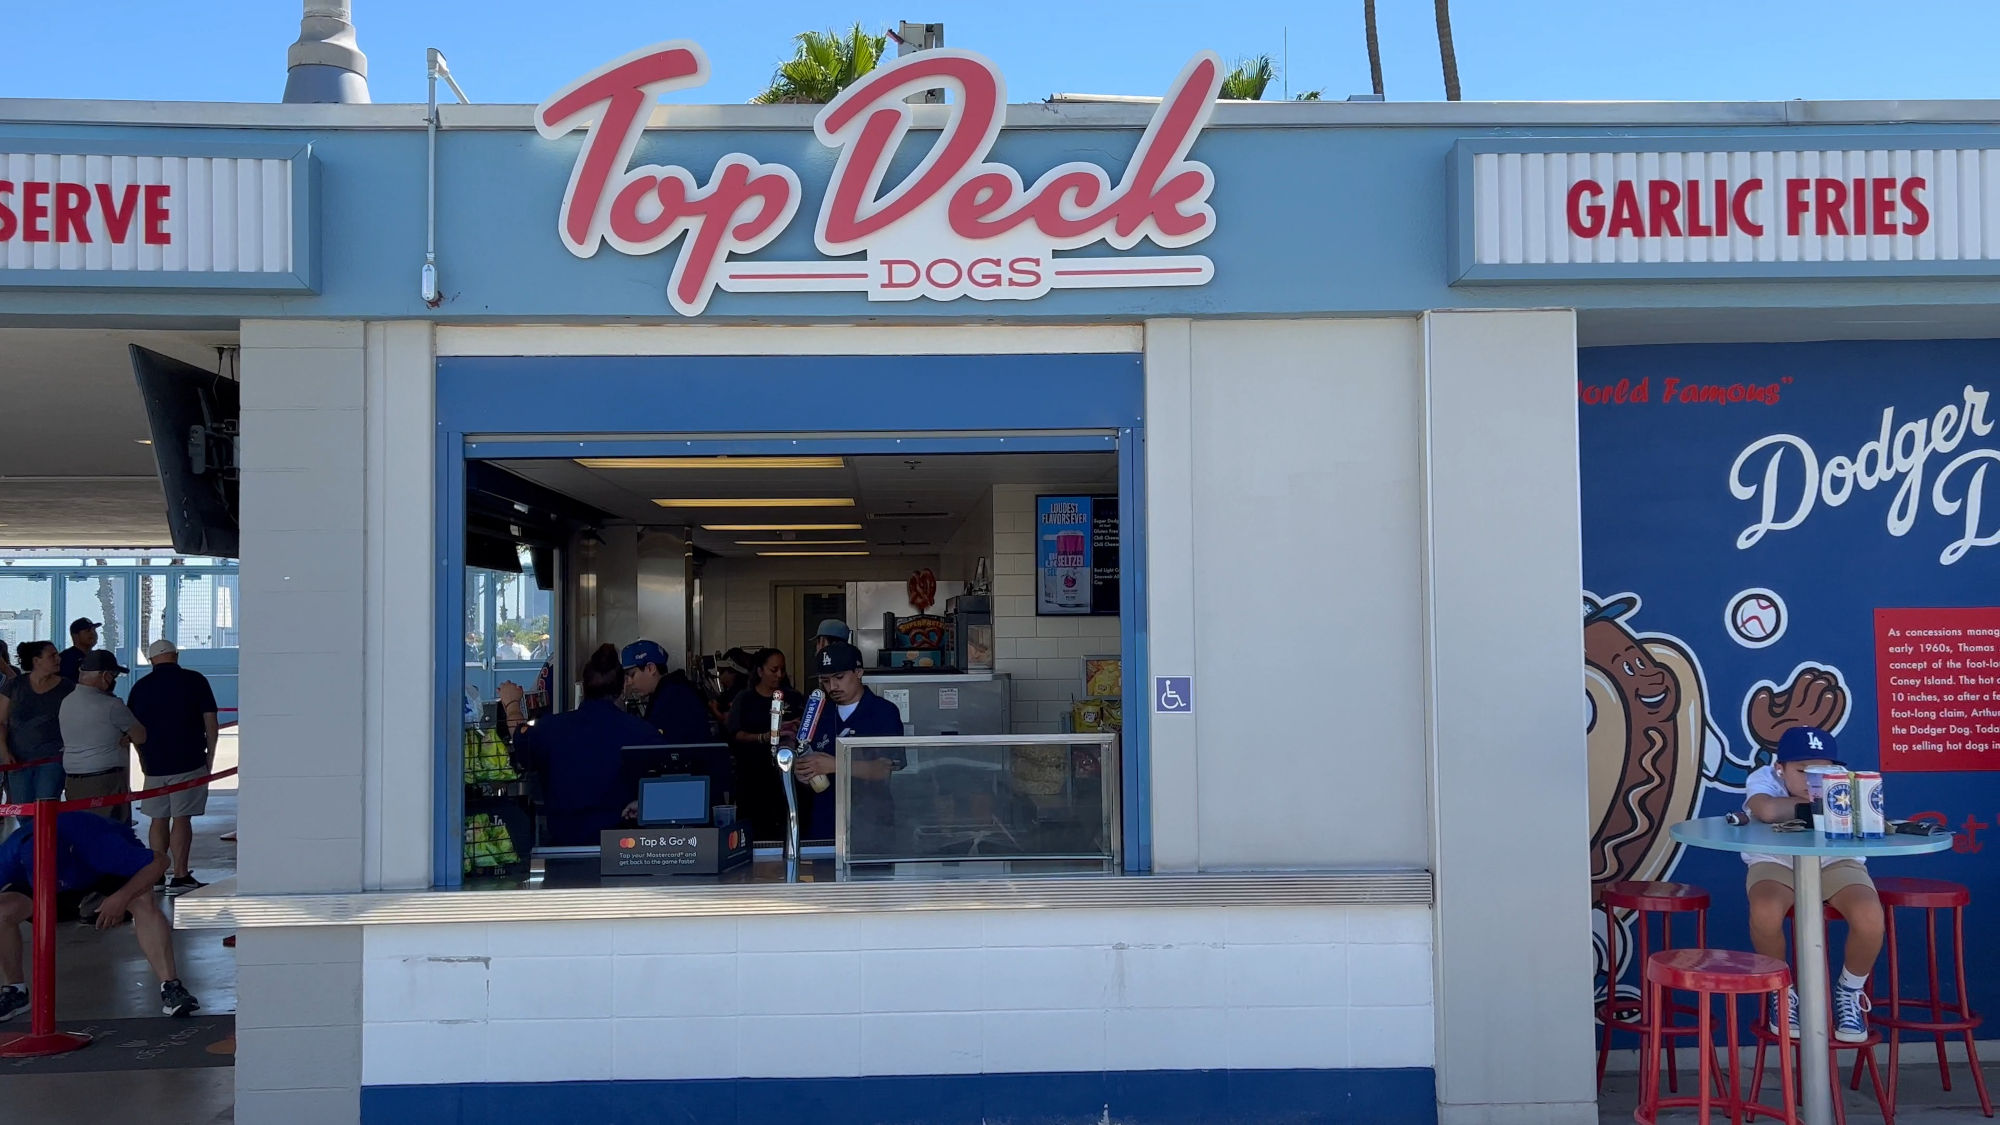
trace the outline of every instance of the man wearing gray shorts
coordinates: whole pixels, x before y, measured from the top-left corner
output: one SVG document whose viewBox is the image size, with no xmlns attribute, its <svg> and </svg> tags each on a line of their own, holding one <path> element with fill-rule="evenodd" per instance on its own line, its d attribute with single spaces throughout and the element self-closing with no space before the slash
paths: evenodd
<svg viewBox="0 0 2000 1125">
<path fill-rule="evenodd" d="M 178 649 L 172 640 L 159 639 L 145 649 L 152 669 L 132 685 L 129 707 L 147 729 L 147 741 L 138 749 L 148 791 L 200 778 L 211 772 L 219 737 L 218 708 L 210 685 L 202 673 L 180 666 Z M 150 818 L 149 841 L 153 849 L 170 857 L 171 871 L 160 884 L 167 894 L 176 895 L 204 886 L 191 872 L 192 818 L 205 812 L 208 787 L 204 785 L 141 800 L 140 811 Z"/>
</svg>

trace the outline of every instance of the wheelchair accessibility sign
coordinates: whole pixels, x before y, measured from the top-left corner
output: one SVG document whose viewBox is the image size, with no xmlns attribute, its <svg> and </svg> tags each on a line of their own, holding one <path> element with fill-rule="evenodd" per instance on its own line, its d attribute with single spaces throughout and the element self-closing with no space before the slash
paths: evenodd
<svg viewBox="0 0 2000 1125">
<path fill-rule="evenodd" d="M 1156 677 L 1154 691 L 1155 712 L 1165 714 L 1181 713 L 1187 714 L 1192 712 L 1192 677 Z"/>
</svg>

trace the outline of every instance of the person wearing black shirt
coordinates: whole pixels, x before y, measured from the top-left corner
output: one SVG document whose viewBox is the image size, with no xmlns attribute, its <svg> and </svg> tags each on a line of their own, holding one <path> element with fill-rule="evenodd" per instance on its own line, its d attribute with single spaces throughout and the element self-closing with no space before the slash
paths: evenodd
<svg viewBox="0 0 2000 1125">
<path fill-rule="evenodd" d="M 756 652 L 750 660 L 750 680 L 732 703 L 725 730 L 732 752 L 740 816 L 752 824 L 755 839 L 768 841 L 785 838 L 786 812 L 781 775 L 769 749 L 771 699 L 783 700 L 782 738 L 795 735 L 803 700 L 787 681 L 785 656 L 780 650 L 768 648 Z"/>
<path fill-rule="evenodd" d="M 152 670 L 133 684 L 127 706 L 148 732 L 146 741 L 137 748 L 148 790 L 200 778 L 211 772 L 219 737 L 218 708 L 209 682 L 202 673 L 180 666 L 175 642 L 160 638 L 145 649 Z M 173 872 L 161 885 L 172 896 L 204 886 L 191 872 L 192 818 L 204 814 L 208 787 L 204 785 L 161 796 L 143 798 L 139 810 L 150 818 L 149 841 L 154 851 L 170 856 Z"/>
<path fill-rule="evenodd" d="M 809 784 L 814 777 L 836 778 L 836 741 L 842 737 L 900 737 L 904 732 L 900 709 L 865 686 L 862 675 L 862 657 L 856 646 L 837 640 L 820 651 L 814 665 L 820 688 L 827 694 L 827 705 L 818 718 L 808 749 L 798 757 L 793 768 L 801 781 Z M 855 749 L 851 756 L 851 786 L 856 815 L 850 819 L 853 833 L 870 849 L 887 842 L 881 838 L 895 823 L 888 787 L 890 775 L 907 765 L 902 749 L 879 750 Z M 811 795 L 810 838 L 832 839 L 835 828 L 837 786 L 829 786 L 825 792 L 801 791 Z"/>
<path fill-rule="evenodd" d="M 63 650 L 60 656 L 60 675 L 73 683 L 79 681 L 80 667 L 83 657 L 96 648 L 99 640 L 98 631 L 101 625 L 86 618 L 78 618 L 69 625 L 69 633 L 73 644 L 67 649 Z"/>
<path fill-rule="evenodd" d="M 714 736 L 706 706 L 699 693 L 684 675 L 668 673 L 668 656 L 660 645 L 650 640 L 640 640 L 626 646 L 621 655 L 627 695 L 646 700 L 645 718 L 659 733 L 663 742 L 672 745 L 698 744 L 712 741 Z"/>
</svg>

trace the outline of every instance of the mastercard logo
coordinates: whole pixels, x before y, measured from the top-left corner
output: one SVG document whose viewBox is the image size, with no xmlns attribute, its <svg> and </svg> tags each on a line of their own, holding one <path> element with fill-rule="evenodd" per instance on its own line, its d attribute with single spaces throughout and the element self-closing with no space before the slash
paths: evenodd
<svg viewBox="0 0 2000 1125">
<path fill-rule="evenodd" d="M 619 847 L 629 849 L 635 847 L 637 842 L 635 838 L 631 837 L 624 837 L 619 840 Z"/>
</svg>

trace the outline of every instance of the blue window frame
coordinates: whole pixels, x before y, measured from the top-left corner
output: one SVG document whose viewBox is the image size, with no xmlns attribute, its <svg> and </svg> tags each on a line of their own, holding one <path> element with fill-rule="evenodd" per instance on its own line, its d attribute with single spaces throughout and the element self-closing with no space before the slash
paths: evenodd
<svg viewBox="0 0 2000 1125">
<path fill-rule="evenodd" d="M 1121 505 L 1121 642 L 1126 700 L 1147 700 L 1144 554 L 1143 362 L 1136 353 L 949 356 L 447 357 L 437 360 L 437 652 L 455 652 L 462 639 L 466 462 L 481 459 L 688 454 L 1048 452 L 1115 449 L 1119 458 Z M 436 661 L 434 881 L 444 887 L 461 882 L 463 797 L 459 709 L 459 661 Z M 1129 706 L 1123 741 L 1126 869 L 1151 869 L 1149 716 L 1144 708 Z"/>
</svg>

